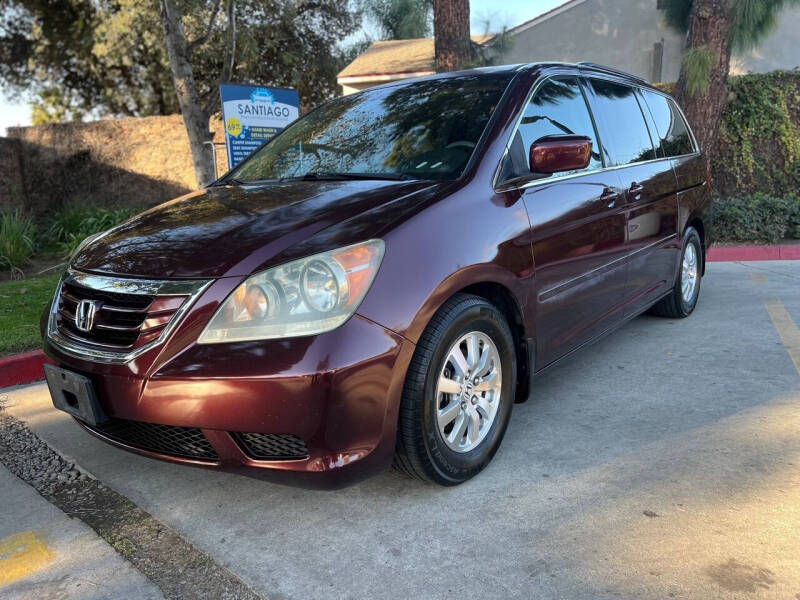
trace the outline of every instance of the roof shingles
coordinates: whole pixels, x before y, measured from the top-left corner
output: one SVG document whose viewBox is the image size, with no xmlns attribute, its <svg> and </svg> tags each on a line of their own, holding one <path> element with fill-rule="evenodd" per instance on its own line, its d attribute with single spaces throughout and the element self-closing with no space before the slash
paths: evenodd
<svg viewBox="0 0 800 600">
<path fill-rule="evenodd" d="M 434 38 L 419 38 L 417 39 L 393 40 L 376 42 L 343 69 L 338 75 L 338 79 L 384 75 L 419 74 L 419 75 L 433 73 L 435 69 L 434 60 Z M 481 45 L 494 36 L 472 36 L 473 43 Z"/>
</svg>

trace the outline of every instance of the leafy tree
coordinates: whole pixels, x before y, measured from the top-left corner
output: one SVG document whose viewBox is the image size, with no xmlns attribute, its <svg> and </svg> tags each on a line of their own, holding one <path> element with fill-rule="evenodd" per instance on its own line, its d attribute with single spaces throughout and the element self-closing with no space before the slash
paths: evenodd
<svg viewBox="0 0 800 600">
<path fill-rule="evenodd" d="M 347 0 L 301 0 L 297 2 L 286 2 L 255 0 L 206 0 L 202 2 L 204 10 L 198 10 L 198 0 L 159 0 L 161 23 L 177 96 L 189 138 L 198 185 L 208 184 L 213 178 L 213 156 L 208 142 L 213 138 L 208 126 L 209 117 L 219 108 L 218 84 L 234 77 L 241 79 L 255 78 L 265 84 L 296 85 L 303 103 L 316 103 L 335 94 L 337 90 L 335 77 L 340 63 L 337 56 L 331 53 L 335 43 L 350 32 L 354 26 L 353 16 L 347 9 Z M 208 47 L 224 49 L 213 53 L 199 51 Z"/>
<path fill-rule="evenodd" d="M 75 117 L 82 114 L 139 116 L 174 113 L 177 107 L 159 29 L 158 15 L 153 0 L 3 0 L 4 9 L 0 14 L 0 81 L 7 91 L 37 98 L 33 105 L 39 117 L 57 118 L 59 114 Z"/>
<path fill-rule="evenodd" d="M 760 44 L 775 24 L 781 11 L 790 4 L 797 4 L 800 0 L 667 0 L 666 14 L 669 25 L 687 34 L 680 75 L 676 87 L 675 94 L 692 125 L 701 147 L 711 154 L 715 152 L 719 125 L 728 94 L 728 76 L 732 52 L 752 49 Z"/>
<path fill-rule="evenodd" d="M 47 120 L 73 118 L 86 114 L 100 116 L 172 114 L 184 108 L 191 113 L 188 127 L 198 183 L 207 183 L 213 175 L 213 165 L 209 148 L 208 116 L 219 110 L 218 82 L 231 79 L 299 89 L 301 104 L 308 107 L 337 94 L 336 75 L 342 63 L 337 43 L 355 29 L 356 21 L 345 0 L 31 0 L 0 0 L 0 83 L 8 92 L 35 96 L 37 119 Z M 168 48 L 183 62 L 176 78 Z M 164 35 L 164 6 L 168 6 L 170 45 Z"/>
<path fill-rule="evenodd" d="M 360 0 L 359 5 L 364 14 L 377 28 L 381 39 L 386 40 L 410 39 L 427 37 L 431 34 L 432 24 L 432 12 L 433 4 L 432 0 Z"/>
</svg>

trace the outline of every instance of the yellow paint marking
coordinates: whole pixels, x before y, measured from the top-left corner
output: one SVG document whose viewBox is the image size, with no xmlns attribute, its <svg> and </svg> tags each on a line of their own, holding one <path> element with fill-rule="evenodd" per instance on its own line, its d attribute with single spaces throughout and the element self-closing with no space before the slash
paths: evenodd
<svg viewBox="0 0 800 600">
<path fill-rule="evenodd" d="M 41 539 L 32 531 L 23 531 L 0 540 L 0 587 L 3 587 L 28 576 L 42 569 L 55 558 L 55 553 L 49 549 Z"/>
<path fill-rule="evenodd" d="M 780 300 L 773 300 L 766 303 L 766 308 L 772 321 L 798 372 L 800 375 L 800 330 L 793 320 Z"/>
<path fill-rule="evenodd" d="M 750 275 L 752 281 L 756 283 L 766 283 L 768 280 L 766 276 L 762 274 L 758 273 L 751 272 Z"/>
</svg>

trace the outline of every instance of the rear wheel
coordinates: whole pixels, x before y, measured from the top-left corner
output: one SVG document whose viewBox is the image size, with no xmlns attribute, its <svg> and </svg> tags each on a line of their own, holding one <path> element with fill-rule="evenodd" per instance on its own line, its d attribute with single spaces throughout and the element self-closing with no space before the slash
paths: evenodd
<svg viewBox="0 0 800 600">
<path fill-rule="evenodd" d="M 651 310 L 654 315 L 672 318 L 684 318 L 689 316 L 693 311 L 698 301 L 702 276 L 702 264 L 703 258 L 701 240 L 696 229 L 689 227 L 686 232 L 682 249 L 680 270 L 672 291 L 669 295 L 658 302 Z"/>
<path fill-rule="evenodd" d="M 420 339 L 407 374 L 400 410 L 395 464 L 401 470 L 415 477 L 444 485 L 456 485 L 474 476 L 488 464 L 500 445 L 510 417 L 516 379 L 516 359 L 511 331 L 501 312 L 480 297 L 458 294 L 446 302 L 433 318 Z"/>
</svg>

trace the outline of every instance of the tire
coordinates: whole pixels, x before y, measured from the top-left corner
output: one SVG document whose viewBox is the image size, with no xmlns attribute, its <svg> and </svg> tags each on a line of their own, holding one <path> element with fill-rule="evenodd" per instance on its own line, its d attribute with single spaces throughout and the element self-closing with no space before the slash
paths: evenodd
<svg viewBox="0 0 800 600">
<path fill-rule="evenodd" d="M 662 299 L 651 308 L 650 313 L 658 316 L 672 318 L 686 318 L 694 311 L 699 297 L 702 278 L 703 257 L 701 240 L 696 229 L 691 227 L 685 232 L 676 281 L 672 291 L 669 295 Z M 687 276 L 691 277 L 692 268 L 695 274 L 695 283 L 690 296 L 684 297 L 684 286 Z M 688 252 L 691 261 L 692 252 L 694 257 L 694 264 L 687 269 L 685 263 Z"/>
<path fill-rule="evenodd" d="M 443 304 L 431 320 L 418 343 L 407 373 L 400 407 L 395 458 L 395 466 L 407 474 L 422 480 L 448 486 L 460 484 L 476 475 L 489 463 L 499 447 L 508 425 L 515 393 L 517 363 L 512 333 L 503 315 L 496 307 L 479 297 L 458 293 Z M 461 376 L 451 353 L 457 347 L 471 377 Z M 444 378 L 449 378 L 447 388 L 457 385 L 460 389 L 455 392 L 442 392 L 438 387 Z M 471 357 L 481 357 L 471 362 L 467 345 L 473 342 Z M 462 436 L 459 418 L 461 414 L 466 424 Z M 487 359 L 484 368 L 479 364 L 485 355 Z M 450 424 L 444 424 L 453 415 Z"/>
</svg>

